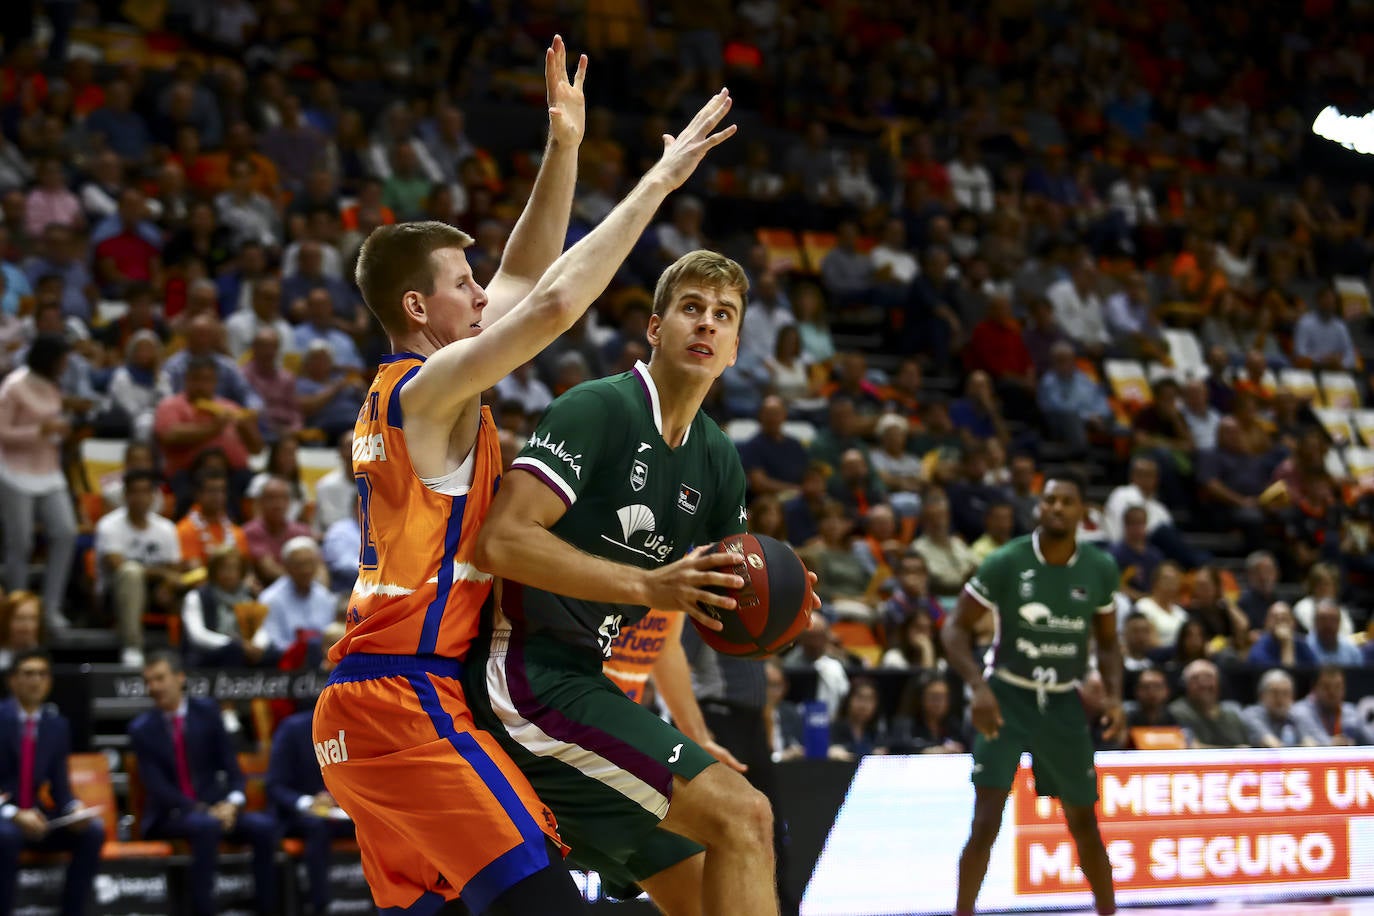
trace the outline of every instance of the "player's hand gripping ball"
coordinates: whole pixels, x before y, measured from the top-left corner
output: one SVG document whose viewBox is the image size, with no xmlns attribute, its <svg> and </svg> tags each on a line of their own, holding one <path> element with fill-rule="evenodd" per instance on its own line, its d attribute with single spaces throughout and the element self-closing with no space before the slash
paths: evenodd
<svg viewBox="0 0 1374 916">
<path fill-rule="evenodd" d="M 809 625 L 810 618 L 808 577 L 804 564 L 787 544 L 763 535 L 744 534 L 727 537 L 716 545 L 716 552 L 726 551 L 736 553 L 739 561 L 734 566 L 720 567 L 717 571 L 739 575 L 745 582 L 739 590 L 718 590 L 736 600 L 737 608 L 733 611 L 701 605 L 703 611 L 716 617 L 724 625 L 721 631 L 712 631 L 693 621 L 704 642 L 723 654 L 736 657 L 759 658 L 774 654 L 791 644 Z"/>
</svg>

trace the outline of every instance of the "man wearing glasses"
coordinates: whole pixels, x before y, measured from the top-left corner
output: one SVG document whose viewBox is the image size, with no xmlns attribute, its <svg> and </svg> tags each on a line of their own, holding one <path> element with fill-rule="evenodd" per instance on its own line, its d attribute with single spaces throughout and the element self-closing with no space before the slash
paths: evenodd
<svg viewBox="0 0 1374 916">
<path fill-rule="evenodd" d="M 45 652 L 37 649 L 19 653 L 9 672 L 10 699 L 0 703 L 0 816 L 0 913 L 13 913 L 20 855 L 25 850 L 45 852 L 67 851 L 71 854 L 60 911 L 63 916 L 79 916 L 90 911 L 88 905 L 105 833 L 100 818 L 78 819 L 60 827 L 49 823 L 82 807 L 71 791 L 68 775 L 70 732 L 67 720 L 46 702 L 52 686 L 51 661 Z"/>
</svg>

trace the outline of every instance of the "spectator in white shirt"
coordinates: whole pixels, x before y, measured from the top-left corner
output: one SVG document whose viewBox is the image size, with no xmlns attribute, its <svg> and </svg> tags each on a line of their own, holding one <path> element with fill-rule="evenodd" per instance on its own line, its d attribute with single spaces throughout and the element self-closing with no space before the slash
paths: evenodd
<svg viewBox="0 0 1374 916">
<path fill-rule="evenodd" d="M 1138 505 L 1145 508 L 1150 542 L 1166 556 L 1191 569 L 1205 564 L 1209 558 L 1205 552 L 1196 549 L 1187 543 L 1175 526 L 1171 512 L 1158 498 L 1159 468 L 1154 458 L 1138 454 L 1130 463 L 1129 483 L 1115 488 L 1109 495 L 1103 509 L 1103 520 L 1108 541 L 1121 541 L 1125 532 L 1124 514 L 1128 508 Z"/>
<path fill-rule="evenodd" d="M 320 546 L 313 538 L 304 535 L 291 538 L 283 547 L 282 555 L 285 574 L 262 591 L 259 601 L 267 607 L 267 616 L 252 640 L 261 649 L 283 653 L 298 643 L 305 644 L 308 667 L 317 666 L 319 659 L 310 656 L 319 653 L 321 633 L 336 619 L 337 601 L 329 588 L 318 580 L 321 562 Z"/>
<path fill-rule="evenodd" d="M 1097 289 L 1099 280 L 1096 266 L 1090 255 L 1083 255 L 1073 268 L 1070 276 L 1052 284 L 1045 293 L 1053 306 L 1056 323 L 1078 346 L 1095 358 L 1101 356 L 1111 341 L 1105 320 L 1103 303 Z"/>
<path fill-rule="evenodd" d="M 281 365 L 284 353 L 297 351 L 294 328 L 283 316 L 281 310 L 282 290 L 280 281 L 273 277 L 266 277 L 253 284 L 249 310 L 239 310 L 225 321 L 225 332 L 230 355 L 241 362 L 251 348 L 258 329 L 269 327 L 276 330 L 280 344 L 278 351 L 278 369 Z"/>
<path fill-rule="evenodd" d="M 704 208 L 700 200 L 691 196 L 681 196 L 675 203 L 671 223 L 659 223 L 654 229 L 660 255 L 665 263 L 672 263 L 689 252 L 707 247 L 707 241 L 701 230 L 704 217 Z"/>
<path fill-rule="evenodd" d="M 965 139 L 960 144 L 958 156 L 947 165 L 952 194 L 958 206 L 981 214 L 991 213 L 995 206 L 994 188 L 989 170 L 983 165 L 975 140 Z"/>
<path fill-rule="evenodd" d="M 1217 430 L 1221 417 L 1220 413 L 1211 406 L 1206 382 L 1201 377 L 1194 377 L 1183 386 L 1180 411 L 1189 429 L 1194 448 L 1199 451 L 1216 448 Z"/>
<path fill-rule="evenodd" d="M 182 604 L 182 620 L 189 664 L 198 667 L 235 667 L 252 666 L 264 661 L 271 661 L 262 648 L 243 638 L 238 617 L 238 608 L 254 601 L 246 580 L 244 557 L 232 545 L 211 552 L 206 560 L 206 581 L 198 588 L 187 593 Z"/>
<path fill-rule="evenodd" d="M 115 614 L 123 648 L 122 661 L 126 666 L 141 667 L 143 660 L 142 617 L 151 605 L 173 608 L 176 598 L 175 589 L 182 571 L 180 542 L 174 523 L 150 511 L 160 480 L 154 471 L 126 471 L 124 482 L 125 506 L 103 516 L 96 525 L 95 548 L 98 564 L 98 589 Z"/>
<path fill-rule="evenodd" d="M 1156 640 L 1155 645 L 1161 647 L 1173 645 L 1177 639 L 1178 631 L 1189 618 L 1187 611 L 1177 603 L 1182 585 L 1182 574 L 1178 565 L 1166 560 L 1157 567 L 1151 582 L 1151 593 L 1135 603 L 1135 610 L 1145 616 L 1153 626 Z"/>
<path fill-rule="evenodd" d="M 881 285 L 893 285 L 905 289 L 920 272 L 919 262 L 907 245 L 906 228 L 904 220 L 893 218 L 885 223 L 881 241 L 869 252 L 876 282 Z"/>
<path fill-rule="evenodd" d="M 1305 584 L 1307 594 L 1293 606 L 1293 615 L 1299 626 L 1306 632 L 1311 633 L 1314 629 L 1315 612 L 1321 601 L 1329 600 L 1336 602 L 1340 615 L 1339 636 L 1344 639 L 1352 637 L 1355 631 L 1354 621 L 1349 611 L 1338 604 L 1341 588 L 1340 571 L 1334 564 L 1322 562 L 1312 564 L 1307 574 Z"/>
<path fill-rule="evenodd" d="M 770 271 L 759 276 L 751 293 L 751 298 L 741 325 L 739 359 L 752 366 L 765 366 L 775 353 L 778 334 L 782 327 L 794 324 L 796 320 L 786 293 L 782 289 L 775 274 Z"/>
<path fill-rule="evenodd" d="M 356 513 L 357 484 L 352 471 L 352 454 L 353 432 L 348 430 L 341 434 L 337 443 L 339 462 L 337 467 L 329 471 L 318 480 L 315 487 L 316 501 L 315 524 L 322 534 L 340 519 Z"/>
<path fill-rule="evenodd" d="M 845 204 L 861 209 L 866 209 L 877 203 L 879 191 L 870 174 L 868 153 L 863 147 L 856 147 L 840 160 L 835 179 L 836 193 Z"/>
<path fill-rule="evenodd" d="M 527 414 L 538 418 L 553 400 L 552 393 L 536 373 L 534 363 L 530 361 L 520 366 L 496 384 L 496 391 L 501 401 L 516 401 L 522 405 Z"/>
<path fill-rule="evenodd" d="M 849 680 L 842 662 L 830 654 L 831 635 L 827 621 L 820 613 L 812 613 L 809 628 L 802 633 L 794 650 L 787 655 L 785 663 L 788 668 L 812 668 L 817 674 L 815 698 L 825 704 L 829 714 L 833 717 L 843 699 L 849 693 Z"/>
<path fill-rule="evenodd" d="M 1132 230 L 1140 226 L 1150 226 L 1158 223 L 1158 216 L 1155 205 L 1153 192 L 1146 181 L 1146 172 L 1143 166 L 1136 164 L 1129 167 L 1127 174 L 1112 184 L 1108 191 L 1108 208 L 1120 217 L 1124 224 Z"/>
<path fill-rule="evenodd" d="M 1318 369 L 1354 369 L 1359 360 L 1348 328 L 1337 312 L 1339 301 L 1333 286 L 1327 285 L 1318 292 L 1315 301 L 1315 311 L 1308 311 L 1299 318 L 1294 329 L 1293 348 L 1298 366 Z"/>
</svg>

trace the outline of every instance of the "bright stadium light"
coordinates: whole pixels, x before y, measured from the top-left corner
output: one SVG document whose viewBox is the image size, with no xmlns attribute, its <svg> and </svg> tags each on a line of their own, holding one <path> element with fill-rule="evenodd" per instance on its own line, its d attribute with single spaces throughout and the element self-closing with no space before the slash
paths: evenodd
<svg viewBox="0 0 1374 916">
<path fill-rule="evenodd" d="M 1312 133 L 1337 143 L 1348 149 L 1364 154 L 1374 154 L 1374 111 L 1358 117 L 1342 115 L 1334 106 L 1329 106 L 1316 117 L 1312 126 Z"/>
</svg>

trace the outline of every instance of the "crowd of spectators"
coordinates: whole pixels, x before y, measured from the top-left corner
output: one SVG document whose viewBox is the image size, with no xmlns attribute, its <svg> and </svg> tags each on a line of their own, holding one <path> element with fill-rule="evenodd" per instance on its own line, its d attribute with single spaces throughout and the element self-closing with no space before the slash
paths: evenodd
<svg viewBox="0 0 1374 916">
<path fill-rule="evenodd" d="M 1361 732 L 1341 727 L 1334 669 L 1323 668 L 1302 720 L 1291 682 L 1266 674 L 1257 706 L 1220 725 L 1215 711 L 1235 667 L 1363 667 L 1374 570 L 1367 556 L 1374 506 L 1307 392 L 1286 383 L 1285 368 L 1342 374 L 1363 397 L 1365 324 L 1334 281 L 1368 281 L 1374 254 L 1374 191 L 1319 162 L 1306 132 L 1314 106 L 1360 97 L 1372 35 L 1347 4 L 1312 0 L 1284 17 L 1258 16 L 1245 4 L 977 4 L 676 1 L 650 11 L 638 2 L 425 5 L 347 0 L 169 2 L 137 62 L 104 57 L 116 4 L 48 2 L 38 43 L 27 15 L 6 15 L 0 82 L 0 433 L 0 501 L 8 598 L 0 652 L 14 654 L 80 625 L 114 629 L 126 665 L 169 636 L 194 666 L 312 666 L 351 586 L 360 537 L 349 440 L 359 398 L 385 345 L 353 284 L 351 267 L 369 230 L 397 220 L 444 219 L 474 234 L 468 255 L 480 282 L 491 275 L 538 166 L 539 52 L 555 29 L 593 59 L 571 239 L 588 231 L 656 155 L 669 119 L 713 86 L 730 85 L 743 131 L 660 215 L 596 307 L 565 336 L 490 392 L 508 447 L 521 441 L 552 396 L 645 358 L 649 292 L 662 266 L 703 245 L 736 255 L 752 279 L 739 358 L 707 405 L 737 440 L 748 476 L 752 528 L 791 541 L 819 575 L 824 608 L 785 665 L 816 672 L 816 694 L 835 715 L 835 753 L 968 747 L 959 691 L 944 680 L 938 629 L 966 580 L 990 551 L 1034 526 L 1039 482 L 1054 465 L 1085 464 L 1095 482 L 1082 538 L 1112 552 L 1123 571 L 1118 610 L 1141 723 L 1183 722 L 1195 744 L 1318 741 Z M 85 437 L 127 441 L 123 470 L 92 481 L 79 458 Z M 1111 360 L 1155 367 L 1146 384 L 1124 395 L 1107 373 Z M 861 674 L 864 668 L 910 672 L 895 704 Z M 337 467 L 307 481 L 300 448 L 337 449 Z"/>
</svg>

